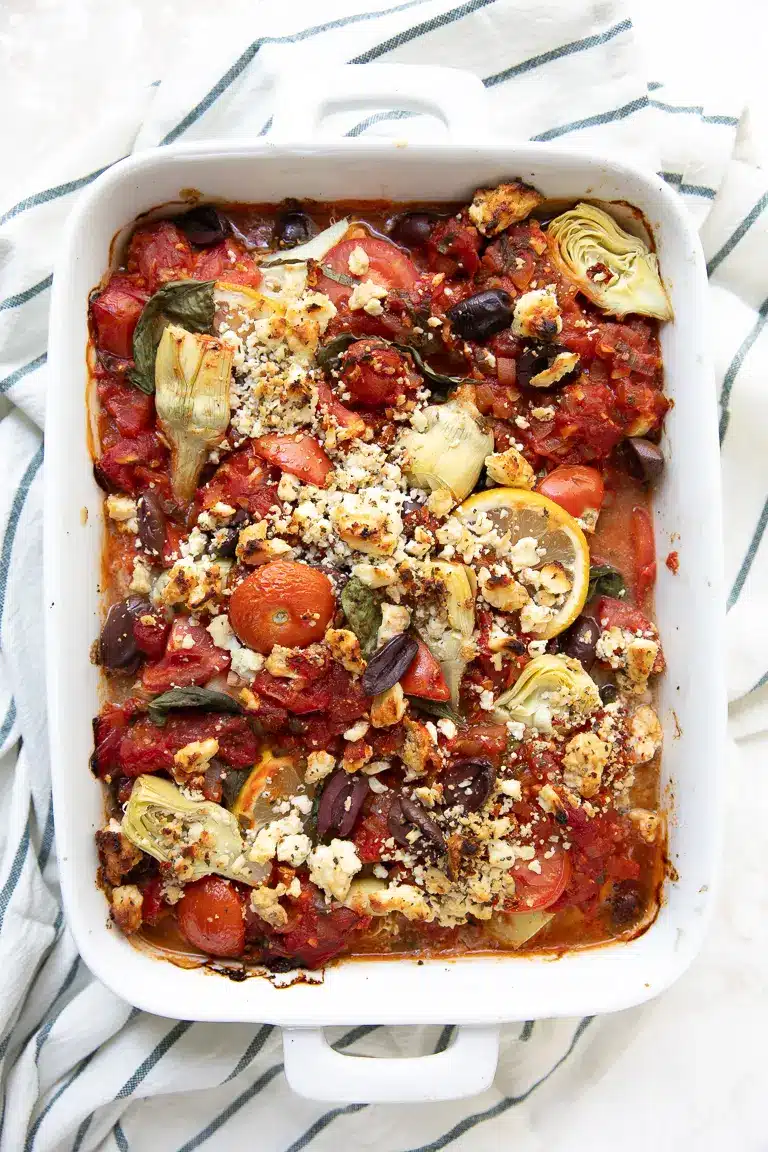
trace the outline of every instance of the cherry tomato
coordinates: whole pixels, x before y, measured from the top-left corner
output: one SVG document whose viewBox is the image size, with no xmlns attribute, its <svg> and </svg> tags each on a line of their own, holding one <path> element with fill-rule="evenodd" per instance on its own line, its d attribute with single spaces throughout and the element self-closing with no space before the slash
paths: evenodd
<svg viewBox="0 0 768 1152">
<path fill-rule="evenodd" d="M 162 693 L 174 687 L 202 686 L 215 675 L 228 669 L 230 661 L 229 653 L 216 647 L 204 626 L 191 624 L 187 618 L 177 617 L 172 624 L 164 655 L 159 661 L 147 664 L 142 673 L 142 685 L 149 693 Z M 193 642 L 191 647 L 184 647 L 184 643 L 190 637 Z"/>
<path fill-rule="evenodd" d="M 328 252 L 321 265 L 344 277 L 352 279 L 355 283 L 370 280 L 376 284 L 389 290 L 411 291 L 419 275 L 417 268 L 403 251 L 388 241 L 366 236 L 360 238 L 342 241 Z M 350 285 L 339 283 L 329 276 L 321 275 L 317 285 L 317 290 L 329 296 L 335 305 L 347 301 L 353 290 Z M 349 262 L 350 255 L 358 247 L 362 248 L 368 258 L 368 268 L 364 274 L 355 277 L 350 273 Z"/>
<path fill-rule="evenodd" d="M 333 589 L 329 580 L 322 572 L 304 563 L 289 561 L 273 561 L 249 576 L 233 591 L 230 602 L 230 622 L 241 641 L 258 652 L 268 654 L 276 644 L 292 647 L 303 647 L 322 638 L 333 615 L 335 605 Z"/>
<path fill-rule="evenodd" d="M 552 500 L 576 518 L 582 517 L 587 509 L 601 509 L 604 497 L 604 483 L 599 470 L 587 466 L 577 465 L 568 465 L 556 468 L 545 477 L 537 486 L 537 491 Z"/>
<path fill-rule="evenodd" d="M 393 404 L 402 396 L 418 388 L 421 382 L 412 370 L 405 356 L 375 338 L 356 341 L 344 353 L 341 359 L 341 372 L 345 391 L 349 392 L 353 403 L 367 408 Z"/>
<path fill-rule="evenodd" d="M 530 861 L 519 860 L 511 869 L 516 885 L 515 896 L 505 904 L 504 911 L 508 913 L 524 913 L 545 909 L 558 899 L 566 887 L 571 874 L 571 862 L 568 853 L 556 845 L 551 856 L 545 855 L 543 849 L 536 857 L 541 868 L 541 872 L 531 871 L 529 867 Z"/>
<path fill-rule="evenodd" d="M 91 304 L 91 314 L 96 330 L 96 341 L 99 349 L 124 359 L 133 359 L 132 343 L 133 333 L 148 296 L 130 277 L 117 274 L 111 277 L 107 287 Z"/>
<path fill-rule="evenodd" d="M 450 699 L 450 691 L 448 687 L 440 665 L 427 646 L 419 639 L 417 653 L 408 669 L 400 681 L 401 686 L 405 694 L 436 701 L 446 701 Z"/>
<path fill-rule="evenodd" d="M 656 575 L 656 560 L 654 535 L 652 522 L 647 509 L 638 506 L 633 509 L 631 523 L 631 534 L 634 562 L 634 588 L 637 599 L 641 601 L 655 583 Z"/>
<path fill-rule="evenodd" d="M 273 434 L 262 436 L 254 441 L 254 449 L 267 462 L 298 477 L 308 483 L 320 487 L 324 487 L 329 473 L 333 466 L 330 460 L 316 439 L 306 434 L 299 433 L 292 435 Z"/>
<path fill-rule="evenodd" d="M 176 906 L 177 923 L 182 933 L 192 945 L 211 955 L 225 957 L 235 957 L 242 954 L 245 943 L 244 904 L 241 895 L 228 881 L 216 876 L 208 876 L 185 887 L 183 896 Z"/>
</svg>

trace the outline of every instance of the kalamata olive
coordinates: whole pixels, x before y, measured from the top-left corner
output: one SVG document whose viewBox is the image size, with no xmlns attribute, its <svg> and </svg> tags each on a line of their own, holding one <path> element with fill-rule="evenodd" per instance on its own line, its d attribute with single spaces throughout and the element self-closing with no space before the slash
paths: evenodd
<svg viewBox="0 0 768 1152">
<path fill-rule="evenodd" d="M 353 828 L 369 790 L 368 780 L 365 776 L 350 774 L 343 769 L 338 769 L 331 776 L 324 787 L 319 801 L 317 813 L 317 830 L 319 839 L 325 839 L 330 833 L 343 838 L 349 835 Z"/>
<path fill-rule="evenodd" d="M 511 323 L 512 315 L 512 304 L 510 295 L 500 288 L 479 293 L 459 302 L 448 309 L 447 314 L 457 335 L 465 339 L 481 341 L 500 331 Z"/>
<path fill-rule="evenodd" d="M 133 626 L 135 615 L 135 607 L 130 598 L 111 605 L 101 632 L 99 647 L 100 662 L 104 668 L 116 670 L 134 671 L 138 665 L 140 656 L 134 637 Z"/>
<path fill-rule="evenodd" d="M 214 546 L 216 555 L 221 558 L 231 559 L 235 557 L 239 536 L 239 529 L 234 526 L 229 526 L 224 529 L 221 535 L 216 536 Z"/>
<path fill-rule="evenodd" d="M 618 698 L 619 693 L 616 685 L 612 683 L 606 683 L 599 688 L 599 693 L 602 703 L 606 705 L 615 702 Z"/>
<path fill-rule="evenodd" d="M 166 540 L 166 518 L 157 496 L 149 489 L 139 499 L 137 507 L 138 517 L 138 534 L 140 542 L 143 548 L 152 555 L 157 556 L 162 555 Z"/>
<path fill-rule="evenodd" d="M 600 629 L 596 621 L 587 616 L 580 616 L 567 631 L 562 639 L 561 650 L 568 656 L 580 662 L 586 671 L 590 670 L 596 658 L 596 647 L 600 634 Z"/>
<path fill-rule="evenodd" d="M 516 384 L 526 388 L 530 382 L 531 377 L 546 369 L 549 365 L 550 359 L 548 350 L 545 346 L 536 344 L 525 348 L 516 361 Z"/>
<path fill-rule="evenodd" d="M 477 812 L 486 803 L 494 788 L 496 773 L 491 763 L 487 761 L 464 761 L 452 765 L 441 775 L 440 780 L 443 786 L 443 802 L 446 807 L 462 806 L 466 812 Z"/>
<path fill-rule="evenodd" d="M 414 828 L 418 829 L 428 842 L 442 853 L 446 850 L 445 839 L 438 825 L 421 804 L 405 795 L 398 795 L 391 805 L 388 817 L 388 829 L 396 841 L 404 847 L 413 848 L 413 842 L 407 838 Z"/>
<path fill-rule="evenodd" d="M 93 463 L 93 476 L 96 483 L 101 490 L 109 494 L 113 493 L 117 490 L 115 486 L 110 480 L 98 461 Z"/>
<path fill-rule="evenodd" d="M 406 212 L 397 216 L 389 223 L 388 230 L 389 235 L 394 242 L 408 248 L 416 248 L 425 246 L 429 239 L 437 218 L 435 214 L 424 212 Z"/>
<path fill-rule="evenodd" d="M 362 677 L 362 686 L 365 693 L 370 696 L 374 696 L 394 686 L 406 672 L 418 652 L 418 641 L 406 633 L 400 633 L 391 639 L 380 649 L 376 652 L 369 662 Z"/>
<path fill-rule="evenodd" d="M 626 445 L 630 468 L 635 475 L 651 486 L 658 482 L 664 470 L 664 457 L 659 447 L 647 439 L 639 437 L 631 437 L 626 440 Z"/>
<path fill-rule="evenodd" d="M 636 882 L 626 880 L 617 882 L 609 899 L 611 914 L 614 925 L 618 928 L 625 928 L 637 920 L 641 912 L 643 903 L 641 894 Z"/>
<path fill-rule="evenodd" d="M 285 249 L 295 247 L 308 241 L 316 234 L 317 228 L 309 215 L 296 206 L 290 208 L 279 215 L 276 221 L 273 236 L 274 243 L 279 247 Z"/>
<path fill-rule="evenodd" d="M 203 248 L 210 247 L 222 242 L 230 231 L 229 221 L 212 205 L 201 205 L 176 218 L 175 222 L 193 245 Z"/>
</svg>

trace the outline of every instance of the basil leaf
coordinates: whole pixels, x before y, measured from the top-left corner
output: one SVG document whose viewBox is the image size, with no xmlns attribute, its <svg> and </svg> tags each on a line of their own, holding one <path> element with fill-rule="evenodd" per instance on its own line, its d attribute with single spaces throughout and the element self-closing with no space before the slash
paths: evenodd
<svg viewBox="0 0 768 1152">
<path fill-rule="evenodd" d="M 588 595 L 590 599 L 598 594 L 612 597 L 619 597 L 625 590 L 625 582 L 621 573 L 611 565 L 592 565 L 590 569 L 590 575 Z"/>
<path fill-rule="evenodd" d="M 441 387 L 451 388 L 467 381 L 468 377 L 455 377 L 440 373 L 430 367 L 416 348 L 411 345 L 393 342 L 393 346 L 411 355 L 418 370 L 430 382 Z"/>
<path fill-rule="evenodd" d="M 320 271 L 326 276 L 337 283 L 344 286 L 354 288 L 359 282 L 347 273 L 339 272 L 326 265 L 320 264 Z"/>
<path fill-rule="evenodd" d="M 350 628 L 358 638 L 363 656 L 367 659 L 376 649 L 378 631 L 382 620 L 382 613 L 380 599 L 376 592 L 368 588 L 356 577 L 351 577 L 341 592 L 341 605 Z"/>
<path fill-rule="evenodd" d="M 410 695 L 407 698 L 412 707 L 436 718 L 448 718 L 455 722 L 460 723 L 461 719 L 460 715 L 452 706 L 449 702 L 434 701 Z"/>
<path fill-rule="evenodd" d="M 350 332 L 345 332 L 335 337 L 317 351 L 316 357 L 316 361 L 319 366 L 326 368 L 336 367 L 335 363 L 346 349 L 361 338 Z"/>
<path fill-rule="evenodd" d="M 215 281 L 184 280 L 168 282 L 148 300 L 139 318 L 133 337 L 134 368 L 128 371 L 128 377 L 135 386 L 147 394 L 153 394 L 155 390 L 155 360 L 157 348 L 165 328 L 169 323 L 177 323 L 192 332 L 211 333 L 213 329 L 214 313 L 214 293 Z"/>
<path fill-rule="evenodd" d="M 198 709 L 204 711 L 234 713 L 241 714 L 242 708 L 236 700 L 224 693 L 199 687 L 184 687 L 172 689 L 156 697 L 148 704 L 148 712 L 151 720 L 160 727 L 164 726 L 168 713 L 173 710 L 182 709 Z"/>
</svg>

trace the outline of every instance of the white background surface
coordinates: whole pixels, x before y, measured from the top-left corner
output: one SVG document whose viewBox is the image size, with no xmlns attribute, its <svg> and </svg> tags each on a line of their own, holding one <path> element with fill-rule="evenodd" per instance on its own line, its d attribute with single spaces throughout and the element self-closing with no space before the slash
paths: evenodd
<svg viewBox="0 0 768 1152">
<path fill-rule="evenodd" d="M 642 1027 L 630 1036 L 626 1013 L 603 1029 L 601 1044 L 588 1047 L 582 1058 L 592 1081 L 601 1081 L 604 1112 L 600 1127 L 614 1133 L 626 1150 L 645 1148 L 764 1150 L 768 1147 L 764 1118 L 766 1076 L 760 1042 L 768 1024 L 768 979 L 764 960 L 768 943 L 768 902 L 765 879 L 765 830 L 768 814 L 767 733 L 735 745 L 728 769 L 729 789 L 737 802 L 729 805 L 724 874 L 717 921 L 701 958 L 684 979 L 642 1016 Z M 198 53 L 209 39 L 237 36 L 239 18 L 277 0 L 91 0 L 4 0 L 0 9 L 0 197 L 11 203 L 22 172 L 33 167 L 64 138 L 86 132 L 117 90 L 122 73 L 149 85 L 190 49 Z M 768 89 L 765 60 L 766 0 L 732 0 L 726 5 L 708 0 L 640 0 L 631 6 L 638 38 L 646 58 L 648 79 L 673 80 L 684 59 L 692 94 L 716 105 L 718 92 L 741 88 L 750 108 L 738 145 L 743 157 L 768 167 Z M 660 1048 L 653 1016 L 676 1016 L 678 1044 Z M 591 1098 L 570 1097 L 574 1135 L 588 1130 Z M 636 1107 L 627 1115 L 627 1077 L 637 1079 Z M 539 1097 L 541 1109 L 556 1106 L 556 1097 L 547 1089 Z M 557 1152 L 582 1152 L 566 1135 Z M 671 1117 L 674 1128 L 659 1133 L 657 1117 Z M 579 1078 L 586 1070 L 575 1060 L 568 1075 Z M 680 1108 L 677 1095 L 684 1091 L 689 1108 Z M 569 1091 L 563 1079 L 558 1090 Z"/>
</svg>

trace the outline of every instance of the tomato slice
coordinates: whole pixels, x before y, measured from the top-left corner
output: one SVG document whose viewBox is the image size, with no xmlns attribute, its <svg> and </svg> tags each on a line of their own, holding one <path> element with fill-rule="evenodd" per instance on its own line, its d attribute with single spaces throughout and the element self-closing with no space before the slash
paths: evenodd
<svg viewBox="0 0 768 1152">
<path fill-rule="evenodd" d="M 543 853 L 537 854 L 536 859 L 540 866 L 540 872 L 532 871 L 528 866 L 533 861 L 518 861 L 511 870 L 515 881 L 516 889 L 515 896 L 505 903 L 504 911 L 508 913 L 524 913 L 545 909 L 551 905 L 561 896 L 570 878 L 572 869 L 570 858 L 567 852 L 559 846 L 554 846 L 551 857 Z"/>
<path fill-rule="evenodd" d="M 314 437 L 300 433 L 293 435 L 269 434 L 254 440 L 255 451 L 269 463 L 298 477 L 308 483 L 324 488 L 333 465 L 323 449 Z"/>
<path fill-rule="evenodd" d="M 439 663 L 424 642 L 418 639 L 418 651 L 411 664 L 400 681 L 401 686 L 405 694 L 436 701 L 446 701 L 450 699 L 450 692 Z"/>
<path fill-rule="evenodd" d="M 333 589 L 328 577 L 317 569 L 303 563 L 290 561 L 273 561 L 247 577 L 233 592 L 230 601 L 230 622 L 241 641 L 258 652 L 268 654 L 276 644 L 292 647 L 303 647 L 322 638 L 333 615 L 335 604 Z"/>
<path fill-rule="evenodd" d="M 537 486 L 537 491 L 546 496 L 562 507 L 574 517 L 579 518 L 589 509 L 600 510 L 604 497 L 604 485 L 602 476 L 597 469 L 580 465 L 555 467 Z"/>
<path fill-rule="evenodd" d="M 634 562 L 634 588 L 637 599 L 641 601 L 656 582 L 656 559 L 654 533 L 650 515 L 645 508 L 637 506 L 632 510 L 631 534 Z"/>
<path fill-rule="evenodd" d="M 192 945 L 211 955 L 225 957 L 236 957 L 243 953 L 245 941 L 244 903 L 239 891 L 227 881 L 217 876 L 208 876 L 185 887 L 183 896 L 176 907 L 177 922 L 182 933 Z"/>
<path fill-rule="evenodd" d="M 351 280 L 355 283 L 369 280 L 389 290 L 411 291 L 419 275 L 418 269 L 402 250 L 386 240 L 364 236 L 360 238 L 342 241 L 328 252 L 321 264 L 321 268 L 328 268 L 340 276 Z M 321 274 L 316 289 L 327 295 L 337 305 L 348 300 L 352 292 L 352 285 L 338 282 L 330 276 Z M 350 272 L 349 257 L 357 247 L 361 248 L 368 258 L 368 267 L 364 275 L 354 275 Z"/>
</svg>

